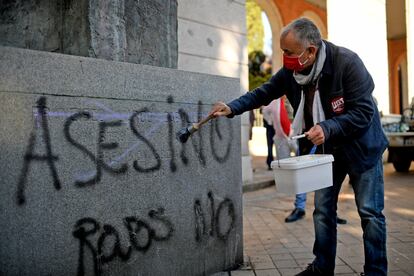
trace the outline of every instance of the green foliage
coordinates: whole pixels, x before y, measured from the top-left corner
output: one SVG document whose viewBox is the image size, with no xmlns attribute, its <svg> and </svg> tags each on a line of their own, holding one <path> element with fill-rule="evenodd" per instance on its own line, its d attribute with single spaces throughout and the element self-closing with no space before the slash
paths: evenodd
<svg viewBox="0 0 414 276">
<path fill-rule="evenodd" d="M 254 75 L 260 75 L 261 73 L 261 67 L 260 69 L 261 64 L 265 61 L 266 57 L 262 51 L 261 50 L 257 50 L 257 51 L 250 52 L 248 56 L 249 64 L 249 72 Z"/>
<path fill-rule="evenodd" d="M 254 51 L 249 54 L 248 59 L 249 57 L 249 91 L 250 91 L 266 82 L 271 76 L 271 72 L 265 72 L 261 70 L 261 66 L 264 61 L 265 61 L 266 57 L 262 51 Z"/>
<path fill-rule="evenodd" d="M 249 60 L 249 91 L 261 85 L 268 80 L 271 76 L 271 72 L 262 72 L 261 67 L 262 63 L 265 61 L 266 57 L 262 51 L 264 44 L 263 37 L 264 39 L 264 29 L 261 14 L 262 10 L 261 9 L 254 0 L 246 0 L 246 10 L 247 32 Z"/>
<path fill-rule="evenodd" d="M 260 86 L 264 83 L 268 81 L 270 79 L 271 75 L 271 74 L 258 75 L 254 75 L 249 73 L 249 91 L 250 91 Z"/>
<path fill-rule="evenodd" d="M 264 41 L 263 43 L 264 33 L 264 29 L 262 21 L 261 14 L 262 10 L 261 9 L 254 0 L 246 0 L 246 17 L 247 29 L 248 49 L 248 53 L 255 51 L 260 51 L 263 49 Z"/>
</svg>

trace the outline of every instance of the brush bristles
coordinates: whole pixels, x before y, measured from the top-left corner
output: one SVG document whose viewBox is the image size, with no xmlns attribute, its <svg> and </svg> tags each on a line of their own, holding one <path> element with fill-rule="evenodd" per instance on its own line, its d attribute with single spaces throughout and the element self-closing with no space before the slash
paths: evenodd
<svg viewBox="0 0 414 276">
<path fill-rule="evenodd" d="M 189 128 L 184 128 L 182 129 L 178 132 L 177 132 L 176 136 L 177 140 L 181 142 L 181 143 L 185 143 L 188 139 L 191 134 L 188 129 Z"/>
<path fill-rule="evenodd" d="M 197 131 L 198 129 L 193 126 L 189 126 L 189 127 L 181 129 L 178 133 L 177 131 L 176 137 L 181 143 L 185 143 L 193 133 Z"/>
</svg>

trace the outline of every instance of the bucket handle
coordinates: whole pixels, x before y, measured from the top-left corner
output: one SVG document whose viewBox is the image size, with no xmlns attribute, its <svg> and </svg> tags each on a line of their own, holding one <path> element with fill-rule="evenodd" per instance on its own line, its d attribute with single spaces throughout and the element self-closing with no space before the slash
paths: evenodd
<svg viewBox="0 0 414 276">
<path fill-rule="evenodd" d="M 317 145 L 313 145 L 312 149 L 310 150 L 309 155 L 311 155 L 315 154 L 317 147 Z M 278 166 L 280 169 L 280 159 L 278 153 L 277 156 Z M 322 152 L 324 155 L 324 144 L 322 144 Z"/>
</svg>

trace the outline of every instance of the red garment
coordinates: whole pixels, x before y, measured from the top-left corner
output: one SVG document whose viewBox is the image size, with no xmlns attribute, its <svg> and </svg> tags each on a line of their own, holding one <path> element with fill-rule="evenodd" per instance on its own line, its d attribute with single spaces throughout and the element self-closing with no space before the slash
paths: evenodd
<svg viewBox="0 0 414 276">
<path fill-rule="evenodd" d="M 290 122 L 289 120 L 287 111 L 284 104 L 284 100 L 282 98 L 280 101 L 280 123 L 284 132 L 287 136 L 289 136 L 291 123 Z"/>
</svg>

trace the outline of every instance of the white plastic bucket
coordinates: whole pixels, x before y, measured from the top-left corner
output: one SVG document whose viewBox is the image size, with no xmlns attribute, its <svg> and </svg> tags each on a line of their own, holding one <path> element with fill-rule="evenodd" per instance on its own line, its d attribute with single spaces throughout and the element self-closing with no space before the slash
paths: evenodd
<svg viewBox="0 0 414 276">
<path fill-rule="evenodd" d="M 314 154 L 310 155 L 306 155 L 288 158 L 274 161 L 271 163 L 271 167 L 274 173 L 276 188 L 278 192 L 290 195 L 309 192 L 328 187 L 333 185 L 332 170 L 332 163 L 334 160 L 333 156 L 329 154 Z"/>
</svg>

